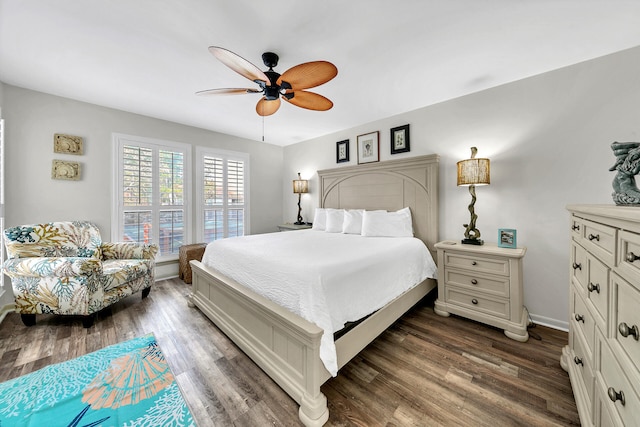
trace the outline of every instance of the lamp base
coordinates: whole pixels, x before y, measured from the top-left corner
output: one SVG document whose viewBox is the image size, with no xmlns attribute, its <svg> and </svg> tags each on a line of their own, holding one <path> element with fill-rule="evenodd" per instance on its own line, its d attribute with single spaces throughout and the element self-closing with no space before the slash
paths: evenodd
<svg viewBox="0 0 640 427">
<path fill-rule="evenodd" d="M 462 239 L 461 242 L 463 244 L 479 245 L 483 245 L 484 243 L 484 241 L 480 239 Z"/>
<path fill-rule="evenodd" d="M 307 224 L 304 222 L 298 221 L 293 223 L 295 225 L 303 225 Z"/>
</svg>

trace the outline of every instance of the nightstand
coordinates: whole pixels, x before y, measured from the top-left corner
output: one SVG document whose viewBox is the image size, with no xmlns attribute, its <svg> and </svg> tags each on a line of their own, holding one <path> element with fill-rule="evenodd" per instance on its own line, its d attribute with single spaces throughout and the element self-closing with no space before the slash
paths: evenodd
<svg viewBox="0 0 640 427">
<path fill-rule="evenodd" d="M 292 231 L 299 230 L 308 229 L 312 228 L 312 225 L 307 223 L 299 225 L 287 223 L 288 224 L 282 224 L 278 225 L 279 232 L 280 231 Z"/>
<path fill-rule="evenodd" d="M 506 336 L 517 341 L 526 342 L 529 336 L 527 329 L 528 321 L 528 312 L 523 303 L 523 275 L 522 262 L 527 248 L 501 248 L 494 244 L 486 243 L 482 245 L 467 245 L 452 241 L 444 241 L 436 244 L 438 263 L 438 298 L 435 303 L 434 311 L 441 316 L 458 315 L 503 329 Z"/>
</svg>

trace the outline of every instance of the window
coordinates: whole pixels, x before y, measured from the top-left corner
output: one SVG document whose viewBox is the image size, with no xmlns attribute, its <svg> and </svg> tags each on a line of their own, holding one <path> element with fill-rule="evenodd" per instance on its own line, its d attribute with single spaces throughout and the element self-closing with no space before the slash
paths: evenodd
<svg viewBox="0 0 640 427">
<path fill-rule="evenodd" d="M 134 241 L 142 243 L 155 243 L 159 245 L 158 260 L 176 259 L 181 245 L 189 242 L 191 233 L 189 226 L 189 184 L 190 146 L 186 144 L 118 134 L 114 134 L 114 148 L 117 165 L 115 169 L 114 186 L 117 202 L 113 212 L 112 239 L 116 241 Z"/>
<path fill-rule="evenodd" d="M 196 156 L 198 160 L 197 183 L 197 240 L 208 243 L 218 239 L 249 234 L 248 196 L 249 192 L 249 155 L 242 153 L 196 147 Z"/>
</svg>

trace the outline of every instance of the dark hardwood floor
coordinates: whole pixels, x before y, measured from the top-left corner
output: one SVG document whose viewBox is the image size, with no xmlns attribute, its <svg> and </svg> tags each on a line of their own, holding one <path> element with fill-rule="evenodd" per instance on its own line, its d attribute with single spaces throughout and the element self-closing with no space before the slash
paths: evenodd
<svg viewBox="0 0 640 427">
<path fill-rule="evenodd" d="M 580 425 L 568 377 L 559 364 L 561 349 L 567 342 L 567 333 L 539 326 L 532 330 L 542 338 L 521 343 L 508 339 L 500 330 L 457 317 L 443 318 L 433 313 L 433 301 L 427 297 L 380 336 L 321 388 L 328 398 L 330 414 L 329 426 L 555 426 Z M 298 426 L 297 405 L 197 309 L 187 307 L 186 299 L 191 287 L 176 278 L 157 282 L 147 299 L 141 300 L 140 294 L 134 295 L 99 313 L 93 328 L 83 329 L 81 319 L 47 315 L 37 316 L 36 326 L 24 327 L 18 314 L 9 313 L 0 326 L 0 382 L 150 332 L 154 333 L 172 369 L 199 426 Z"/>
</svg>

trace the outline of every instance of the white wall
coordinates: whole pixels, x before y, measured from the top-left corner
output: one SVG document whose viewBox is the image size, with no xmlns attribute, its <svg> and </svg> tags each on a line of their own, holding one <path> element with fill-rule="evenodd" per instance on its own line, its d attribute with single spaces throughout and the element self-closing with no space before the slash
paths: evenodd
<svg viewBox="0 0 640 427">
<path fill-rule="evenodd" d="M 479 148 L 478 156 L 491 158 L 491 186 L 477 188 L 476 212 L 479 217 L 477 225 L 486 241 L 497 242 L 497 228 L 516 228 L 518 245 L 528 247 L 524 263 L 525 301 L 535 321 L 563 328 L 568 327 L 569 221 L 565 206 L 570 203 L 611 203 L 613 173 L 607 170 L 615 161 L 609 145 L 615 141 L 640 141 L 640 86 L 637 71 L 640 67 L 640 47 L 628 50 L 421 109 L 287 147 L 284 152 L 283 193 L 283 220 L 294 221 L 297 213 L 297 197 L 291 193 L 291 181 L 300 171 L 303 178 L 311 179 L 310 193 L 303 196 L 303 215 L 306 221 L 313 221 L 313 210 L 318 204 L 318 184 L 316 170 L 357 164 L 356 135 L 380 130 L 380 160 L 435 153 L 440 155 L 440 193 L 441 201 L 439 234 L 441 239 L 462 239 L 464 231 L 462 224 L 468 222 L 470 195 L 465 187 L 456 188 L 456 161 L 469 158 L 471 145 Z M 410 123 L 411 152 L 391 156 L 389 128 Z M 350 138 L 350 163 L 335 164 L 335 142 Z M 384 96 L 403 96 L 390 93 Z"/>
<path fill-rule="evenodd" d="M 276 231 L 281 219 L 283 149 L 279 147 L 191 127 L 10 86 L 4 85 L 4 99 L 6 174 L 6 226 L 61 220 L 86 219 L 98 224 L 105 241 L 111 236 L 112 170 L 112 132 L 180 142 L 248 153 L 250 157 L 250 186 L 251 234 Z M 84 137 L 84 155 L 78 156 L 54 154 L 53 149 L 53 137 L 54 133 L 65 133 Z M 80 181 L 51 180 L 51 164 L 53 159 L 63 159 L 82 162 L 82 172 Z M 171 269 L 177 275 L 177 263 Z"/>
</svg>

